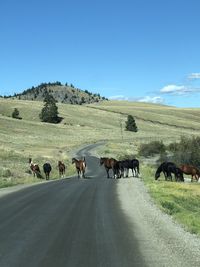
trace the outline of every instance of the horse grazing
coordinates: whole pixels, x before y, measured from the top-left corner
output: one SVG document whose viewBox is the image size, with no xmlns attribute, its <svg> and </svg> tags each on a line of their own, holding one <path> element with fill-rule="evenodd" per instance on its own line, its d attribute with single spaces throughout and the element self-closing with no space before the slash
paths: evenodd
<svg viewBox="0 0 200 267">
<path fill-rule="evenodd" d="M 34 178 L 36 174 L 37 178 L 42 178 L 42 177 L 39 166 L 38 164 L 34 164 L 31 158 L 29 158 L 29 162 L 30 168 L 34 176 Z"/>
<path fill-rule="evenodd" d="M 124 177 L 124 171 L 125 173 L 125 177 L 128 177 L 129 169 L 133 170 L 132 171 L 133 178 L 134 177 L 138 177 L 139 175 L 139 161 L 136 159 L 131 159 L 133 160 L 127 159 L 125 160 L 119 161 L 119 166 L 120 172 L 122 177 Z"/>
<path fill-rule="evenodd" d="M 184 165 L 180 165 L 179 167 L 182 171 L 184 173 L 188 175 L 191 175 L 191 182 L 195 181 L 194 180 L 194 179 L 198 182 L 200 175 L 200 171 L 197 167 L 190 165 L 182 164 Z"/>
<path fill-rule="evenodd" d="M 79 160 L 75 158 L 72 158 L 72 164 L 76 163 L 75 164 L 76 170 L 77 170 L 78 178 L 83 177 L 81 178 L 85 178 L 85 174 L 86 164 L 85 158 L 84 156 L 83 160 Z"/>
<path fill-rule="evenodd" d="M 49 180 L 50 173 L 52 169 L 51 165 L 49 164 L 51 163 L 46 162 L 43 166 L 43 170 L 45 174 L 46 178 L 46 180 Z"/>
<path fill-rule="evenodd" d="M 155 174 L 155 180 L 157 180 L 160 176 L 160 174 L 162 171 L 165 177 L 165 180 L 169 179 L 167 178 L 169 177 L 172 182 L 172 173 L 173 173 L 175 177 L 175 181 L 184 181 L 183 173 L 181 169 L 177 167 L 174 163 L 170 162 L 163 162 L 158 168 Z"/>
<path fill-rule="evenodd" d="M 105 169 L 106 169 L 107 177 L 108 178 L 110 178 L 109 174 L 109 170 L 112 169 L 113 173 L 113 178 L 118 178 L 120 177 L 119 168 L 119 163 L 116 159 L 112 158 L 101 157 L 100 160 L 100 165 L 104 165 Z"/>
<path fill-rule="evenodd" d="M 60 177 L 64 177 L 65 171 L 66 168 L 64 163 L 62 161 L 58 161 L 58 165 L 59 173 Z"/>
</svg>

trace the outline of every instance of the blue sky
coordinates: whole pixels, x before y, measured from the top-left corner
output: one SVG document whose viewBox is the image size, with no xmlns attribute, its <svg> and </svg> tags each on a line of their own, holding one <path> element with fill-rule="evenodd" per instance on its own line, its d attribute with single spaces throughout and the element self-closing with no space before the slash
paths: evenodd
<svg viewBox="0 0 200 267">
<path fill-rule="evenodd" d="M 160 103 L 182 107 L 199 107 L 200 87 L 200 35 L 199 31 L 200 21 L 200 0 L 125 0 L 121 1 L 105 0 L 98 1 L 84 0 L 36 0 L 32 1 L 18 0 L 0 0 L 0 95 L 7 95 L 20 92 L 26 89 L 44 82 L 59 81 L 63 83 L 72 83 L 76 87 L 93 92 L 112 99 L 124 99 Z"/>
</svg>

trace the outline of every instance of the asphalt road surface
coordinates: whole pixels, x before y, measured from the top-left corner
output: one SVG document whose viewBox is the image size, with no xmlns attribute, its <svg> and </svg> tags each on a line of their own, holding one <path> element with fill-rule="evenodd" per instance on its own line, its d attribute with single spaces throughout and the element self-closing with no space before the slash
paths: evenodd
<svg viewBox="0 0 200 267">
<path fill-rule="evenodd" d="M 154 210 L 150 211 L 149 215 L 145 217 L 145 211 L 148 207 L 140 190 L 135 191 L 138 186 L 142 187 L 138 178 L 118 179 L 107 179 L 105 169 L 99 165 L 99 159 L 93 156 L 90 151 L 94 147 L 91 145 L 79 151 L 77 157 L 86 156 L 87 165 L 86 178 L 80 179 L 73 177 L 56 181 L 51 181 L 29 187 L 24 187 L 19 190 L 7 193 L 0 191 L 0 267 L 60 267 L 64 266 L 75 267 L 94 267 L 165 266 L 175 267 L 180 266 L 198 266 L 199 261 L 193 254 L 192 259 L 184 258 L 184 252 L 178 248 L 176 242 L 174 248 L 171 238 L 160 244 L 154 230 L 151 217 Z M 165 232 L 165 227 L 163 227 L 160 231 Z M 171 251 L 167 248 L 172 246 Z M 150 231 L 151 236 L 147 235 Z M 148 226 L 148 217 L 150 221 Z M 129 190 L 133 187 L 133 191 Z"/>
</svg>

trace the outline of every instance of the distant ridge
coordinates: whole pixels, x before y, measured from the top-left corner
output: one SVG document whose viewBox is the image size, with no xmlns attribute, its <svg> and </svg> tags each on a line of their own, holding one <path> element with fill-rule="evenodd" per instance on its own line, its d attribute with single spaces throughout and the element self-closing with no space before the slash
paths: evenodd
<svg viewBox="0 0 200 267">
<path fill-rule="evenodd" d="M 21 100 L 43 101 L 46 93 L 47 92 L 53 96 L 57 102 L 71 104 L 79 104 L 79 105 L 92 103 L 99 102 L 105 100 L 109 100 L 106 98 L 99 95 L 101 94 L 92 93 L 87 90 L 83 90 L 76 88 L 71 84 L 71 85 L 66 84 L 64 85 L 59 82 L 55 82 L 51 83 L 50 82 L 48 83 L 42 83 L 36 87 L 33 86 L 33 87 L 25 90 L 21 93 L 15 94 L 12 96 L 4 96 L 4 98 L 13 98 Z"/>
</svg>

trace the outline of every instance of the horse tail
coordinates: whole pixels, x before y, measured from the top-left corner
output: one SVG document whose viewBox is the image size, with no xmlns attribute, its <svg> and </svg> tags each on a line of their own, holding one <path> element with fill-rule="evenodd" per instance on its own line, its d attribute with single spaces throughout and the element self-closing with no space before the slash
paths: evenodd
<svg viewBox="0 0 200 267">
<path fill-rule="evenodd" d="M 87 162 L 83 161 L 83 166 L 84 170 L 86 167 L 86 163 Z"/>
<path fill-rule="evenodd" d="M 86 169 L 86 162 L 85 157 L 83 157 L 84 166 Z"/>
<path fill-rule="evenodd" d="M 137 169 L 139 175 L 140 173 L 139 162 L 138 160 Z"/>
</svg>

